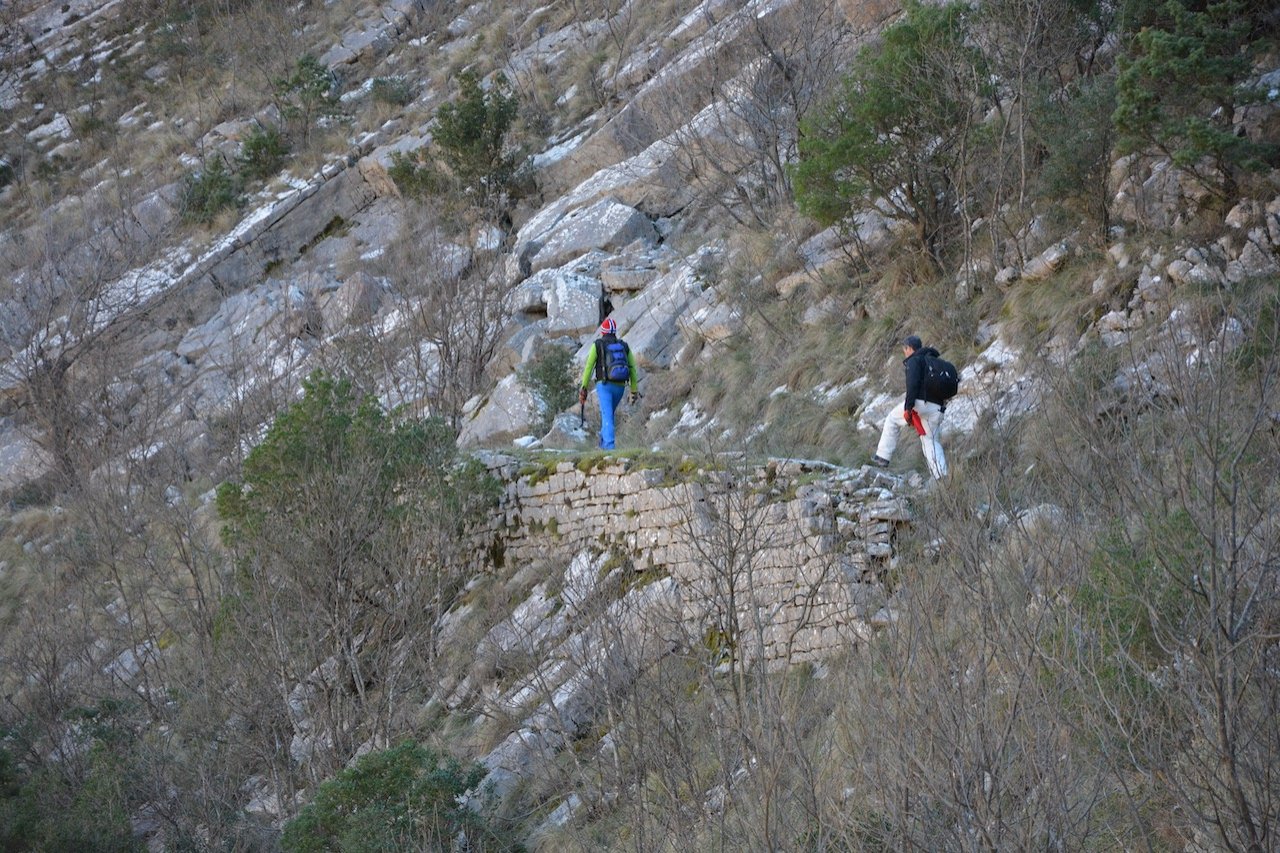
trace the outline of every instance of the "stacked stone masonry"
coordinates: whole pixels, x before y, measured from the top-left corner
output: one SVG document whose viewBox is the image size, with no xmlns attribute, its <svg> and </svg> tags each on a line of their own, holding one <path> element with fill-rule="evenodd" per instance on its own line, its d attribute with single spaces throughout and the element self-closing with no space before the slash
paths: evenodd
<svg viewBox="0 0 1280 853">
<path fill-rule="evenodd" d="M 689 636 L 708 637 L 734 625 L 731 645 L 744 660 L 763 655 L 770 666 L 784 666 L 848 650 L 887 617 L 884 576 L 893 558 L 895 534 L 912 519 L 906 501 L 881 484 L 870 469 L 844 470 L 818 463 L 772 462 L 760 467 L 678 472 L 623 458 L 578 462 L 566 460 L 523 472 L 511 457 L 495 457 L 487 462 L 506 487 L 484 537 L 488 554 L 500 554 L 505 565 L 520 566 L 581 553 L 611 553 L 628 559 L 633 570 L 650 578 L 670 576 L 678 591 L 680 617 Z"/>
</svg>

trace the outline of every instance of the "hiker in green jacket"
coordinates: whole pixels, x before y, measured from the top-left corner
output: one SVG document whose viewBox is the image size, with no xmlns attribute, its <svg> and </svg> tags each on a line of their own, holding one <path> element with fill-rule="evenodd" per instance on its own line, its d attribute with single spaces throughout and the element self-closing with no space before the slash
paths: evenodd
<svg viewBox="0 0 1280 853">
<path fill-rule="evenodd" d="M 579 403 L 585 403 L 589 381 L 594 375 L 601 417 L 600 449 L 615 449 L 615 413 L 629 384 L 630 388 L 630 400 L 633 404 L 637 398 L 638 372 L 633 354 L 628 345 L 617 337 L 617 322 L 610 316 L 601 323 L 600 334 L 588 354 L 579 389 Z"/>
</svg>

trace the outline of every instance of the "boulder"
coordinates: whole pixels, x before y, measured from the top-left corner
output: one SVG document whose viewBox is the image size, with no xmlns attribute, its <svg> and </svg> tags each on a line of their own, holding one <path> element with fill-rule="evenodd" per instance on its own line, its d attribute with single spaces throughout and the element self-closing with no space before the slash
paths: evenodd
<svg viewBox="0 0 1280 853">
<path fill-rule="evenodd" d="M 782 299 L 789 299 L 800 289 L 814 280 L 811 274 L 806 271 L 798 271 L 785 276 L 774 283 L 773 288 Z"/>
<path fill-rule="evenodd" d="M 1022 278 L 1031 281 L 1038 281 L 1046 279 L 1063 266 L 1069 257 L 1069 245 L 1065 242 L 1059 242 L 1047 248 L 1039 255 L 1028 262 L 1021 271 Z"/>
<path fill-rule="evenodd" d="M 677 327 L 690 339 L 701 337 L 705 341 L 713 343 L 726 340 L 743 327 L 740 307 L 719 300 L 714 291 L 709 290 L 704 292 L 685 314 L 677 318 Z"/>
<path fill-rule="evenodd" d="M 598 279 L 567 268 L 544 270 L 534 277 L 545 276 L 546 299 L 548 324 L 547 329 L 551 334 L 563 333 L 570 334 L 588 332 L 596 327 L 600 319 L 600 302 L 603 286 Z"/>
<path fill-rule="evenodd" d="M 483 446 L 530 432 L 537 417 L 537 402 L 531 393 L 519 381 L 514 373 L 502 378 L 488 396 L 482 400 L 464 421 L 461 427 L 458 442 L 461 447 Z"/>
<path fill-rule="evenodd" d="M 843 256 L 845 240 L 841 230 L 836 226 L 831 226 L 821 231 L 804 241 L 798 248 L 797 253 L 807 268 L 821 268 L 836 259 Z"/>
<path fill-rule="evenodd" d="M 324 329 L 330 333 L 344 330 L 350 326 L 367 323 L 375 317 L 386 294 L 383 284 L 372 276 L 358 270 L 323 301 L 321 312 Z"/>
<path fill-rule="evenodd" d="M 533 319 L 546 317 L 548 308 L 547 302 L 548 296 L 547 282 L 541 274 L 528 278 L 509 292 L 506 298 L 506 310 L 518 317 Z"/>
<path fill-rule="evenodd" d="M 1107 249 L 1108 256 L 1118 269 L 1123 269 L 1133 263 L 1128 245 L 1124 243 L 1116 243 Z"/>
<path fill-rule="evenodd" d="M 1244 246 L 1237 261 L 1228 266 L 1228 276 L 1233 282 L 1276 275 L 1280 271 L 1280 265 L 1274 252 L 1264 248 L 1260 244 L 1259 240 L 1250 239 Z M 1238 278 L 1231 273 L 1238 268 L 1239 272 Z"/>
<path fill-rule="evenodd" d="M 0 433 L 0 495 L 38 479 L 52 470 L 51 460 L 42 448 L 31 438 L 15 429 L 8 429 Z"/>
<path fill-rule="evenodd" d="M 1159 312 L 1170 296 L 1171 288 L 1167 277 L 1155 272 L 1162 264 L 1162 259 L 1156 256 L 1149 264 L 1145 265 L 1139 275 L 1135 292 L 1128 305 L 1129 309 L 1140 311 L 1147 316 L 1152 316 Z"/>
<path fill-rule="evenodd" d="M 1020 272 L 1016 267 L 1008 266 L 997 272 L 993 280 L 994 284 L 1003 289 L 1007 287 L 1020 278 Z"/>
<path fill-rule="evenodd" d="M 543 318 L 523 326 L 510 335 L 497 349 L 485 369 L 487 375 L 496 379 L 513 373 L 522 365 L 532 358 L 539 345 L 547 340 L 547 320 Z"/>
<path fill-rule="evenodd" d="M 659 271 L 655 266 L 606 266 L 601 269 L 601 281 L 607 293 L 634 292 L 642 290 L 658 277 Z"/>
<path fill-rule="evenodd" d="M 579 408 L 575 407 L 572 412 L 558 414 L 554 419 L 551 429 L 539 442 L 542 447 L 556 449 L 574 449 L 582 447 L 590 441 L 589 422 L 583 424 L 587 414 L 580 414 Z"/>
<path fill-rule="evenodd" d="M 1265 210 L 1265 222 L 1270 243 L 1273 246 L 1280 246 L 1280 198 L 1276 198 L 1267 204 Z"/>
<path fill-rule="evenodd" d="M 806 308 L 801 317 L 801 323 L 807 326 L 812 326 L 827 322 L 838 316 L 840 309 L 838 302 L 833 296 L 829 296 L 816 303 L 810 305 Z"/>
</svg>

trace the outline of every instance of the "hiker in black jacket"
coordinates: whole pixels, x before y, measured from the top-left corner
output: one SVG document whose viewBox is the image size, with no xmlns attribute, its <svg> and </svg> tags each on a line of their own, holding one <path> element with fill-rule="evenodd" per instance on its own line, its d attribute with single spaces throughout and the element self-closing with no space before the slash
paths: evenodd
<svg viewBox="0 0 1280 853">
<path fill-rule="evenodd" d="M 901 428 L 908 425 L 914 427 L 920 439 L 924 456 L 933 479 L 940 479 L 948 474 L 945 455 L 938 438 L 943 418 L 944 402 L 940 400 L 929 400 L 925 384 L 924 356 L 940 357 L 940 353 L 934 348 L 924 347 L 919 336 L 911 335 L 902 340 L 905 375 L 905 396 L 903 412 L 891 410 L 885 419 L 874 459 L 875 463 L 881 467 L 889 466 Z"/>
</svg>

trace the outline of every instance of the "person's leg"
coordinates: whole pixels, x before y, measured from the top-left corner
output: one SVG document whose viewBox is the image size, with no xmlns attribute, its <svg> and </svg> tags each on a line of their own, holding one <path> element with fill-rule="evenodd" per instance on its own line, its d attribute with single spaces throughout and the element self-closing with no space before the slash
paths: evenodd
<svg viewBox="0 0 1280 853">
<path fill-rule="evenodd" d="M 893 407 L 885 418 L 875 455 L 882 460 L 891 460 L 896 447 L 900 429 L 905 425 L 901 410 Z"/>
<path fill-rule="evenodd" d="M 917 399 L 915 409 L 919 414 L 926 434 L 920 436 L 922 448 L 929 470 L 934 479 L 940 479 L 946 476 L 948 472 L 944 451 L 938 437 L 942 425 L 943 413 L 939 405 Z"/>
<path fill-rule="evenodd" d="M 597 382 L 596 388 L 601 414 L 601 422 L 600 445 L 601 449 L 615 449 L 615 411 L 619 404 L 625 391 L 625 386 L 603 382 Z"/>
</svg>

